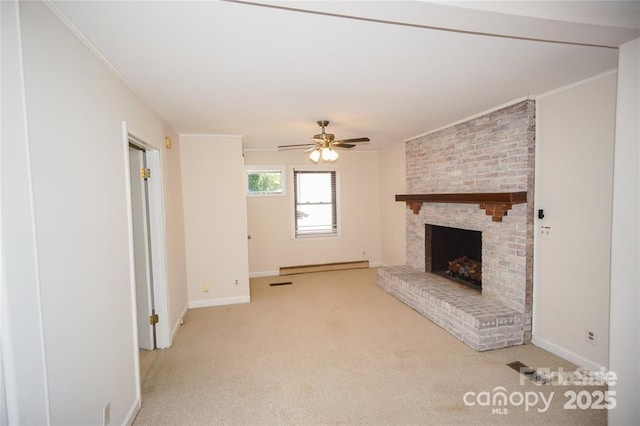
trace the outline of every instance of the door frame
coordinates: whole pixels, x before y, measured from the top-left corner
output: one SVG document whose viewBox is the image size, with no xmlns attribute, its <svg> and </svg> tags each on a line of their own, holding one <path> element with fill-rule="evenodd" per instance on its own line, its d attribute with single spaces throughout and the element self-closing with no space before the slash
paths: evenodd
<svg viewBox="0 0 640 426">
<path fill-rule="evenodd" d="M 164 219 L 164 203 L 162 179 L 162 162 L 160 149 L 148 143 L 145 138 L 137 136 L 137 134 L 129 129 L 126 122 L 122 122 L 123 136 L 123 148 L 125 164 L 129 163 L 129 146 L 130 142 L 144 149 L 147 167 L 152 170 L 152 176 L 148 181 L 149 225 L 151 268 L 153 283 L 153 295 L 156 314 L 160 317 L 156 326 L 156 348 L 161 349 L 171 347 L 171 328 L 169 322 L 169 304 Z M 133 238 L 131 193 L 129 168 L 125 167 L 126 204 L 128 217 L 128 231 L 131 291 L 132 293 L 133 323 L 135 347 L 136 352 L 139 346 L 137 331 L 137 323 L 135 295 L 135 276 L 133 250 Z M 139 364 L 136 368 L 139 376 Z"/>
<path fill-rule="evenodd" d="M 153 281 L 149 223 L 148 179 L 141 177 L 142 171 L 147 168 L 146 152 L 144 148 L 140 147 L 136 141 L 130 137 L 129 152 L 131 184 L 133 220 L 135 269 L 136 280 L 135 284 L 136 294 L 138 342 L 140 349 L 151 350 L 156 348 L 155 324 L 149 320 L 155 312 L 153 296 Z"/>
</svg>

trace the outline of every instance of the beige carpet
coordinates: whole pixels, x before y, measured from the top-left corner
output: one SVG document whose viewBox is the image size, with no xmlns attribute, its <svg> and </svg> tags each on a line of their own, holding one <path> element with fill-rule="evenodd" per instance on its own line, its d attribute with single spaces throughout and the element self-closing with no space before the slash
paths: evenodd
<svg viewBox="0 0 640 426">
<path fill-rule="evenodd" d="M 484 352 L 476 352 L 377 287 L 375 268 L 255 279 L 251 281 L 251 304 L 195 309 L 189 312 L 172 348 L 157 352 L 143 381 L 143 404 L 135 425 L 176 425 L 253 424 L 257 425 L 354 424 L 398 425 L 403 424 L 515 424 L 606 425 L 606 410 L 563 409 L 565 390 L 582 390 L 565 386 L 539 386 L 528 380 L 520 385 L 520 375 L 505 364 L 518 360 L 532 367 L 573 370 L 575 366 L 532 345 Z M 508 414 L 492 414 L 492 406 L 465 406 L 463 396 L 468 392 L 493 392 L 496 387 L 505 387 L 507 395 L 527 392 L 554 396 L 549 411 L 538 413 L 545 405 L 541 402 L 526 411 L 524 406 L 505 405 Z M 268 283 L 292 281 L 294 285 L 272 286 Z M 602 391 L 603 387 L 587 387 L 587 392 Z"/>
<path fill-rule="evenodd" d="M 159 353 L 158 351 L 139 349 L 139 355 L 140 371 L 141 381 L 146 376 L 148 372 L 151 365 L 155 358 Z"/>
</svg>

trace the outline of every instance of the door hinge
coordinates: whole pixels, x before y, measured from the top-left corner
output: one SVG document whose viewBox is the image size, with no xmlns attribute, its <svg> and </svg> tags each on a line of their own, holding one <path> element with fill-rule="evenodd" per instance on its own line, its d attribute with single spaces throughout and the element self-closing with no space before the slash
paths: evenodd
<svg viewBox="0 0 640 426">
<path fill-rule="evenodd" d="M 153 325 L 158 323 L 159 319 L 158 315 L 156 314 L 154 314 L 150 316 L 150 324 Z"/>
<path fill-rule="evenodd" d="M 151 173 L 150 169 L 146 168 L 141 168 L 140 173 L 140 177 L 146 179 L 147 179 L 151 177 Z"/>
</svg>

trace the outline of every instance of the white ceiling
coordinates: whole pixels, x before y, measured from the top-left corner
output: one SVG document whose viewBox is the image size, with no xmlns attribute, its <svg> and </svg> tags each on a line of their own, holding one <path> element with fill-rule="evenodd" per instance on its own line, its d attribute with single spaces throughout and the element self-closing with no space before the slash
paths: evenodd
<svg viewBox="0 0 640 426">
<path fill-rule="evenodd" d="M 273 148 L 282 144 L 306 143 L 319 130 L 315 122 L 323 118 L 332 121 L 328 130 L 340 138 L 370 136 L 372 143 L 359 145 L 359 150 L 376 150 L 527 95 L 537 95 L 615 68 L 618 54 L 615 48 L 575 45 L 566 42 L 613 46 L 640 36 L 640 2 L 409 2 L 371 1 L 317 2 L 313 1 L 244 3 L 221 1 L 184 2 L 116 1 L 106 2 L 75 1 L 54 3 L 65 16 L 168 124 L 179 134 L 243 134 L 245 148 Z M 480 35 L 476 33 L 516 36 L 521 39 Z M 429 27 L 448 28 L 458 32 L 437 30 Z"/>
</svg>

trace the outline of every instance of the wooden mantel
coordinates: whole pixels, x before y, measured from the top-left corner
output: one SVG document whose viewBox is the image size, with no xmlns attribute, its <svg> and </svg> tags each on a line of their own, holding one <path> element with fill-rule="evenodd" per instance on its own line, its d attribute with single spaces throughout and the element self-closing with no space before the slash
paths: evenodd
<svg viewBox="0 0 640 426">
<path fill-rule="evenodd" d="M 414 214 L 418 214 L 423 203 L 452 203 L 479 204 L 479 208 L 486 210 L 486 214 L 492 216 L 493 222 L 501 222 L 513 205 L 527 202 L 527 192 L 507 192 L 505 193 L 459 193 L 437 194 L 400 194 L 396 195 L 396 201 L 401 201 L 406 202 L 407 206 L 412 210 Z"/>
</svg>

